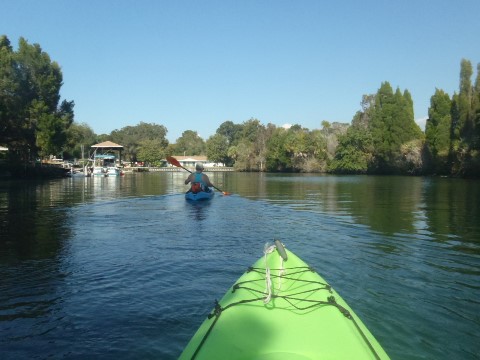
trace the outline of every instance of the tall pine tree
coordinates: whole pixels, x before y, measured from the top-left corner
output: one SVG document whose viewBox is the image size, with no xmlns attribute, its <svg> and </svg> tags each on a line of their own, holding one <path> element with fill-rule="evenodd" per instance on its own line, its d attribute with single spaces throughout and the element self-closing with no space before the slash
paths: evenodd
<svg viewBox="0 0 480 360">
<path fill-rule="evenodd" d="M 435 93 L 430 100 L 430 106 L 428 112 L 429 117 L 427 118 L 425 134 L 426 138 L 426 147 L 431 157 L 432 161 L 429 171 L 439 174 L 448 174 L 450 170 L 448 160 L 448 156 L 450 145 L 450 135 L 451 113 L 452 102 L 451 101 L 449 95 L 442 90 L 436 89 Z"/>
<path fill-rule="evenodd" d="M 370 131 L 373 139 L 374 151 L 374 164 L 373 168 L 376 172 L 383 173 L 391 173 L 404 172 L 409 166 L 404 162 L 405 157 L 402 151 L 402 145 L 405 145 L 413 140 L 421 140 L 423 135 L 422 132 L 414 120 L 413 103 L 410 93 L 407 90 L 402 94 L 398 88 L 394 93 L 392 87 L 388 82 L 383 82 L 376 95 L 374 108 L 372 118 L 370 124 Z"/>
<path fill-rule="evenodd" d="M 473 116 L 474 132 L 473 147 L 475 150 L 480 151 L 480 62 L 477 66 L 477 73 L 476 80 L 474 85 L 473 94 L 473 104 L 472 102 Z M 477 156 L 478 158 L 480 156 L 478 153 Z"/>
<path fill-rule="evenodd" d="M 474 86 L 472 86 L 471 79 L 473 72 L 471 62 L 463 58 L 461 62 L 459 92 L 452 97 L 452 105 L 451 112 L 452 116 L 451 131 L 451 141 L 450 156 L 452 167 L 452 174 L 464 176 L 480 176 L 480 156 L 478 153 L 478 118 L 478 75 Z"/>
</svg>

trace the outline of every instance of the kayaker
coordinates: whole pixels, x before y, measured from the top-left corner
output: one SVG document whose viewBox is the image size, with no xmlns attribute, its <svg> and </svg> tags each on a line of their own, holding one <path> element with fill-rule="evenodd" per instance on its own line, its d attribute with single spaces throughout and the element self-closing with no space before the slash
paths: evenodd
<svg viewBox="0 0 480 360">
<path fill-rule="evenodd" d="M 202 163 L 196 163 L 195 167 L 196 171 L 195 173 L 191 173 L 185 181 L 185 184 L 191 183 L 191 187 L 189 191 L 196 193 L 200 191 L 208 192 L 212 190 L 208 189 L 213 186 L 208 177 L 208 176 L 203 173 L 204 168 Z"/>
</svg>

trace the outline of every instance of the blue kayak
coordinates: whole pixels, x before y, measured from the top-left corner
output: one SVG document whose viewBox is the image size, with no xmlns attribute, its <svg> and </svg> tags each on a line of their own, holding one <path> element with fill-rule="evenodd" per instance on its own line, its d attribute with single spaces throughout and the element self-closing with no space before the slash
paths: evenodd
<svg viewBox="0 0 480 360">
<path fill-rule="evenodd" d="M 214 191 L 212 191 L 206 192 L 202 191 L 197 193 L 189 192 L 185 193 L 185 198 L 186 200 L 197 201 L 209 200 L 213 198 L 214 194 Z"/>
</svg>

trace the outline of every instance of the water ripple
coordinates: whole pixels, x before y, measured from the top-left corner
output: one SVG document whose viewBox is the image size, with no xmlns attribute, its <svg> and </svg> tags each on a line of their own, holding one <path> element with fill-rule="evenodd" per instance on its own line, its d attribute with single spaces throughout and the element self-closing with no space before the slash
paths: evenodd
<svg viewBox="0 0 480 360">
<path fill-rule="evenodd" d="M 480 320 L 480 247 L 475 237 L 480 235 L 474 224 L 462 233 L 463 217 L 469 215 L 458 210 L 453 219 L 446 203 L 437 203 L 421 191 L 418 180 L 411 181 L 391 205 L 384 182 L 370 177 L 353 177 L 272 176 L 267 185 L 243 182 L 231 191 L 243 195 L 217 196 L 206 204 L 189 204 L 183 200 L 183 175 L 152 174 L 113 181 L 76 179 L 40 185 L 21 194 L 31 200 L 0 201 L 0 326 L 2 359 L 35 358 L 143 358 L 175 359 L 198 326 L 225 291 L 262 253 L 264 244 L 278 238 L 326 278 L 364 321 L 394 359 L 423 359 L 478 358 L 477 331 Z M 432 213 L 433 203 L 439 211 Z"/>
</svg>

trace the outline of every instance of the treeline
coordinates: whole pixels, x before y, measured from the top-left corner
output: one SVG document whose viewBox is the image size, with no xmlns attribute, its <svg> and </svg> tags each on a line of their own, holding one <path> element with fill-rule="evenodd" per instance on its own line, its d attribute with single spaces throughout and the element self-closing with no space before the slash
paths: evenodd
<svg viewBox="0 0 480 360">
<path fill-rule="evenodd" d="M 459 92 L 451 97 L 441 89 L 437 89 L 431 100 L 424 134 L 413 121 L 413 103 L 407 90 L 402 94 L 398 88 L 394 93 L 388 81 L 383 84 L 375 95 L 364 96 L 362 102 L 362 110 L 355 115 L 346 134 L 340 138 L 334 160 L 330 163 L 329 170 L 333 172 L 350 173 L 368 173 L 429 174 L 479 177 L 480 171 L 480 63 L 477 67 L 477 76 L 473 86 L 471 80 L 473 70 L 470 61 L 463 59 L 461 63 Z"/>
<path fill-rule="evenodd" d="M 250 119 L 238 125 L 228 120 L 219 126 L 215 134 L 204 141 L 195 130 L 187 130 L 171 145 L 167 139 L 167 128 L 163 125 L 144 123 L 115 130 L 108 134 L 97 135 L 87 124 L 79 124 L 74 121 L 74 101 L 60 101 L 60 89 L 62 85 L 62 74 L 59 65 L 51 60 L 38 44 L 31 45 L 20 37 L 18 50 L 14 51 L 7 36 L 0 36 L 0 145 L 9 147 L 9 159 L 16 163 L 32 161 L 53 155 L 67 159 L 80 159 L 89 156 L 90 146 L 102 141 L 110 140 L 124 146 L 123 158 L 128 161 L 141 161 L 157 167 L 167 155 L 207 155 L 210 161 L 224 163 L 241 171 L 323 172 L 357 174 L 430 174 L 468 176 L 480 176 L 480 66 L 477 66 L 477 78 L 472 86 L 473 67 L 468 60 L 461 60 L 459 92 L 451 96 L 438 88 L 432 96 L 424 133 L 414 121 L 413 101 L 408 90 L 393 89 L 388 82 L 382 83 L 376 94 L 363 95 L 360 109 L 354 116 L 350 125 L 323 121 L 320 129 L 309 130 L 297 124 L 288 128 L 262 124 L 258 119 Z"/>
<path fill-rule="evenodd" d="M 425 132 L 426 137 L 425 148 L 425 159 L 424 168 L 426 172 L 447 175 L 480 176 L 480 64 L 477 64 L 477 74 L 473 86 L 471 81 L 473 70 L 471 62 L 463 59 L 461 63 L 459 92 L 451 97 L 441 89 L 437 89 L 431 100 Z"/>
<path fill-rule="evenodd" d="M 60 89 L 63 83 L 63 77 L 60 67 L 56 62 L 52 62 L 48 54 L 44 52 L 38 44 L 31 45 L 23 38 L 19 39 L 18 51 L 14 51 L 7 36 L 0 36 L 0 144 L 9 148 L 8 155 L 17 161 L 28 161 L 37 157 L 44 157 L 61 152 L 68 140 L 68 131 L 74 120 L 73 101 L 60 101 Z"/>
</svg>

